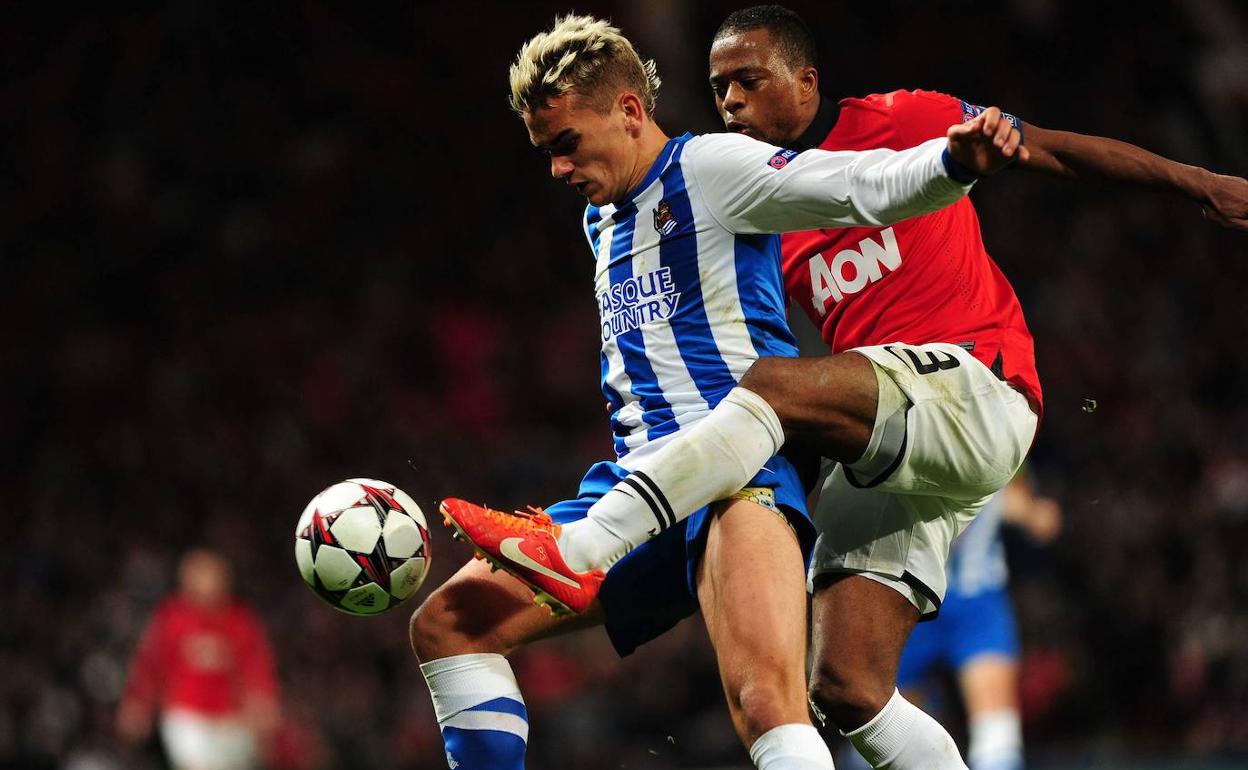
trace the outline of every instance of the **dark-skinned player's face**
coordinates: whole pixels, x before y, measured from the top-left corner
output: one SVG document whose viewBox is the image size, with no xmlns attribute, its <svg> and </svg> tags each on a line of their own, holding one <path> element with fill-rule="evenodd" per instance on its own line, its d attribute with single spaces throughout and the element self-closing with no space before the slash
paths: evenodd
<svg viewBox="0 0 1248 770">
<path fill-rule="evenodd" d="M 785 145 L 798 138 L 803 130 L 801 106 L 813 98 L 818 99 L 817 74 L 813 67 L 793 67 L 786 59 L 780 47 L 774 44 L 771 33 L 764 28 L 722 36 L 714 41 L 710 55 L 710 83 L 720 117 L 729 131 L 737 132 L 777 145 Z"/>
</svg>

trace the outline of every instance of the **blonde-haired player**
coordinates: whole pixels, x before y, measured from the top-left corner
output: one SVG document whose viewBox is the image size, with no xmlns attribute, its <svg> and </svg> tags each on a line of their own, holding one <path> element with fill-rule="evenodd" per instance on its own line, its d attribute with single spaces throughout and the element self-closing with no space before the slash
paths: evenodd
<svg viewBox="0 0 1248 770">
<path fill-rule="evenodd" d="M 561 18 L 549 32 L 540 33 L 523 45 L 509 72 L 511 92 L 510 105 L 521 116 L 534 112 L 553 98 L 575 92 L 600 111 L 610 110 L 614 89 L 605 86 L 619 86 L 634 89 L 647 114 L 653 114 L 661 83 L 654 60 L 642 60 L 627 38 L 606 20 L 574 15 Z"/>
<path fill-rule="evenodd" d="M 598 463 L 587 472 L 576 498 L 530 514 L 507 514 L 448 498 L 441 507 L 445 516 L 487 559 L 528 583 L 562 617 L 533 606 L 531 591 L 482 562 L 472 562 L 430 596 L 412 619 L 412 642 L 430 688 L 452 768 L 522 768 L 528 727 L 523 702 L 505 655 L 524 643 L 569 630 L 603 623 L 616 649 L 624 655 L 701 608 L 718 660 L 731 717 L 756 766 L 767 770 L 831 768 L 829 751 L 809 721 L 804 681 L 806 607 L 803 563 L 815 540 L 802 485 L 790 460 L 773 456 L 756 476 L 681 521 L 634 469 L 636 461 L 651 455 L 737 393 L 734 407 L 745 415 L 758 406 L 734 387 L 759 356 L 795 357 L 797 350 L 786 322 L 777 231 L 898 221 L 959 200 L 979 173 L 991 173 L 1025 152 L 1007 123 L 989 135 L 982 120 L 951 130 L 950 138 L 902 152 L 796 153 L 736 135 L 668 137 L 652 118 L 658 77 L 616 28 L 598 19 L 566 17 L 524 45 L 511 71 L 512 101 L 535 145 L 550 157 L 550 173 L 588 198 L 584 229 L 595 262 L 594 283 L 601 316 L 603 391 L 611 406 L 617 461 Z M 584 519 L 591 504 L 626 477 L 654 515 L 644 532 L 626 542 L 609 573 L 572 571 L 560 558 L 560 534 L 611 534 L 608 523 Z M 765 435 L 741 451 L 755 453 L 773 440 Z"/>
</svg>

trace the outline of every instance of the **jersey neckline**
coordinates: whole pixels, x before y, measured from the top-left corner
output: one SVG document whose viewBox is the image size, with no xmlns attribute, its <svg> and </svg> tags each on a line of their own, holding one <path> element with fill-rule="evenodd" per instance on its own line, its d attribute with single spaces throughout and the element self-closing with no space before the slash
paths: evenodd
<svg viewBox="0 0 1248 770">
<path fill-rule="evenodd" d="M 690 131 L 683 134 L 669 139 L 641 182 L 635 187 L 622 199 L 613 203 L 617 209 L 631 202 L 649 187 L 662 173 L 670 163 L 677 147 L 692 138 Z"/>
<path fill-rule="evenodd" d="M 838 120 L 840 108 L 836 101 L 820 93 L 820 104 L 814 117 L 806 129 L 790 148 L 799 152 L 819 147 L 831 132 Z"/>
</svg>

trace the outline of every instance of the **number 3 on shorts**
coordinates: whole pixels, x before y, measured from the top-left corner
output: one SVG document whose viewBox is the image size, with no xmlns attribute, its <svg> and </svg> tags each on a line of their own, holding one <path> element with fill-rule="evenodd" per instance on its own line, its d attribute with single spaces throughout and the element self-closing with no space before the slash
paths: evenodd
<svg viewBox="0 0 1248 770">
<path fill-rule="evenodd" d="M 902 351 L 908 359 L 913 369 L 920 375 L 927 375 L 939 371 L 948 370 L 960 366 L 960 361 L 954 356 L 948 352 L 923 351 L 924 355 L 930 360 L 925 364 L 916 353 L 905 347 Z M 904 362 L 901 356 L 893 346 L 885 346 L 884 349 Z M 940 357 L 946 355 L 948 359 Z"/>
</svg>

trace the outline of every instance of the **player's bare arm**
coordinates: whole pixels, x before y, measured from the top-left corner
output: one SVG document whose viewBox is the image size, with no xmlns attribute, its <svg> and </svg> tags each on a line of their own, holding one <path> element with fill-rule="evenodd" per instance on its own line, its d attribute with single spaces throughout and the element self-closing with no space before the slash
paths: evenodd
<svg viewBox="0 0 1248 770">
<path fill-rule="evenodd" d="M 1207 218 L 1224 226 L 1248 232 L 1248 180 L 1240 177 L 1218 174 L 1201 167 L 1176 162 L 1131 144 L 1113 139 L 1039 127 L 1024 123 L 1027 157 L 1019 157 L 1019 167 L 1073 179 L 1102 179 L 1160 191 L 1178 193 L 1198 203 Z"/>
</svg>

